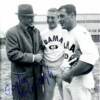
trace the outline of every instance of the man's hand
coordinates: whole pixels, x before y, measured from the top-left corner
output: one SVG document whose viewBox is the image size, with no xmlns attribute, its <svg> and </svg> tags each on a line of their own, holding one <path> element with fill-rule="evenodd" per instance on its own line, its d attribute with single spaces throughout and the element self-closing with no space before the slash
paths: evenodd
<svg viewBox="0 0 100 100">
<path fill-rule="evenodd" d="M 62 72 L 64 72 L 68 70 L 70 70 L 71 67 L 69 63 L 65 58 L 60 66 L 60 70 L 61 68 Z"/>
<path fill-rule="evenodd" d="M 71 73 L 69 72 L 71 71 L 66 71 L 68 72 L 64 72 L 62 75 L 62 79 L 67 82 L 70 83 L 71 83 L 73 77 Z"/>
<path fill-rule="evenodd" d="M 42 60 L 43 56 L 43 54 L 39 53 L 37 54 L 35 54 L 34 59 L 34 61 L 38 62 L 38 63 Z"/>
<path fill-rule="evenodd" d="M 64 72 L 57 75 L 58 77 L 65 81 L 69 83 L 71 82 L 73 77 L 70 72 L 70 70 L 69 72 L 68 70 Z"/>
</svg>

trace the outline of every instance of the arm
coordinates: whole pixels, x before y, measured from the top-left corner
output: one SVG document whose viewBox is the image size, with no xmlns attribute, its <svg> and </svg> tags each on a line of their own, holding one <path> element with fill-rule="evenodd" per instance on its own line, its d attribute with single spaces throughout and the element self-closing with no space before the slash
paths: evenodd
<svg viewBox="0 0 100 100">
<path fill-rule="evenodd" d="M 33 61 L 33 54 L 31 53 L 24 53 L 21 51 L 20 50 L 18 43 L 17 37 L 16 34 L 14 34 L 9 31 L 8 32 L 6 36 L 6 45 L 7 53 L 9 60 L 13 62 L 24 63 L 32 63 Z"/>
<path fill-rule="evenodd" d="M 64 75 L 62 76 L 66 79 L 71 78 L 75 76 L 83 75 L 88 73 L 92 70 L 94 65 L 98 59 L 99 57 L 98 49 L 97 48 L 95 44 L 91 38 L 91 37 L 87 31 L 86 32 L 81 34 L 81 38 L 82 37 L 81 39 L 79 33 L 77 36 L 76 34 L 76 39 L 82 53 L 78 62 L 74 67 L 73 65 L 73 68 Z"/>
<path fill-rule="evenodd" d="M 79 72 L 79 76 L 81 74 L 84 74 L 86 71 L 86 73 L 90 71 L 91 71 L 91 70 L 95 64 L 99 57 L 98 49 L 97 48 L 91 37 L 89 32 L 88 31 L 84 29 L 81 33 L 80 33 L 76 34 L 76 39 L 80 49 L 82 53 L 79 60 L 78 64 L 75 66 L 75 70 L 77 70 L 78 73 L 76 74 L 78 75 Z M 74 74 L 72 75 L 76 76 L 75 71 Z M 81 34 L 81 38 L 82 37 L 81 39 L 79 34 Z"/>
<path fill-rule="evenodd" d="M 90 64 L 82 61 L 78 61 L 77 65 L 73 67 L 70 71 L 71 76 L 77 76 L 87 74 L 93 69 L 93 65 Z"/>
<path fill-rule="evenodd" d="M 78 61 L 77 65 L 73 66 L 73 68 L 68 71 L 67 70 L 67 74 L 66 72 L 62 74 L 64 75 L 60 76 L 63 77 L 61 78 L 68 82 L 70 83 L 73 77 L 87 74 L 93 69 L 93 65 L 87 63 L 82 61 Z"/>
</svg>

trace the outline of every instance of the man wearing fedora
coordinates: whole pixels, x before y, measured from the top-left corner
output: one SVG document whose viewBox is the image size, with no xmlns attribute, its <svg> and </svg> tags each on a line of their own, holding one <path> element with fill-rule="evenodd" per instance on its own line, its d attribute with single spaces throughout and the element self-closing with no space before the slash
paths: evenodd
<svg viewBox="0 0 100 100">
<path fill-rule="evenodd" d="M 19 21 L 19 24 L 9 29 L 6 35 L 6 43 L 7 55 L 9 59 L 11 62 L 11 72 L 12 90 L 13 100 L 42 100 L 42 96 L 43 96 L 41 80 L 42 67 L 40 64 L 40 62 L 42 58 L 41 48 L 42 44 L 40 35 L 39 30 L 35 28 L 33 24 L 34 22 L 34 13 L 31 5 L 27 4 L 20 4 L 18 8 L 18 13 L 17 13 Z"/>
</svg>

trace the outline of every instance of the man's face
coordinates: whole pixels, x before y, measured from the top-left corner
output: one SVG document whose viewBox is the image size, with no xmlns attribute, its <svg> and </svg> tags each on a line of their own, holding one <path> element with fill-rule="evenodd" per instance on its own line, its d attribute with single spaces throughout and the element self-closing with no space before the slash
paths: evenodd
<svg viewBox="0 0 100 100">
<path fill-rule="evenodd" d="M 58 19 L 59 17 L 59 22 L 61 25 L 63 29 L 71 30 L 70 29 L 72 24 L 71 21 L 71 15 L 69 15 L 67 14 L 65 9 L 64 8 L 59 11 Z"/>
<path fill-rule="evenodd" d="M 56 28 L 57 24 L 57 15 L 52 13 L 49 13 L 47 16 L 47 22 L 49 26 L 50 29 L 52 29 Z"/>
<path fill-rule="evenodd" d="M 19 18 L 22 24 L 24 24 L 26 26 L 32 26 L 34 21 L 34 17 L 32 16 L 19 16 Z"/>
</svg>

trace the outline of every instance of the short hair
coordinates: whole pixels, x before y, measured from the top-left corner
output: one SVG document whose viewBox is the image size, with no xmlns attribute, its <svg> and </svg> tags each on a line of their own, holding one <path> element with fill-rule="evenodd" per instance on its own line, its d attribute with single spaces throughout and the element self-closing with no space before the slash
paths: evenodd
<svg viewBox="0 0 100 100">
<path fill-rule="evenodd" d="M 48 14 L 53 14 L 57 15 L 58 13 L 58 9 L 54 8 L 50 8 L 49 10 L 48 8 Z"/>
<path fill-rule="evenodd" d="M 76 7 L 75 6 L 71 4 L 68 4 L 66 5 L 61 6 L 58 10 L 59 12 L 61 9 L 65 9 L 67 14 L 75 13 L 74 14 L 76 17 Z"/>
<path fill-rule="evenodd" d="M 50 12 L 58 12 L 57 8 L 51 8 L 47 11 Z"/>
</svg>

